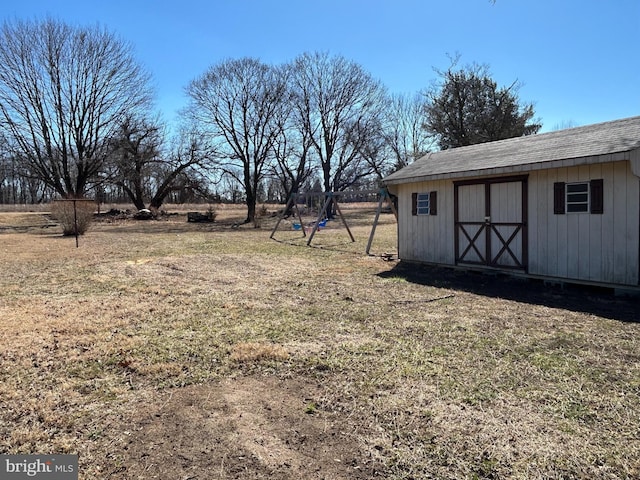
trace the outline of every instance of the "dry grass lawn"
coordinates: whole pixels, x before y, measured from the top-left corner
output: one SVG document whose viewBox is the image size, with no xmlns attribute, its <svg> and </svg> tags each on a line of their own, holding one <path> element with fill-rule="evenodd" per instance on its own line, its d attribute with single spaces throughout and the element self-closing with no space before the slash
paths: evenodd
<svg viewBox="0 0 640 480">
<path fill-rule="evenodd" d="M 164 221 L 119 221 L 95 223 L 76 248 L 73 238 L 63 238 L 45 212 L 3 212 L 0 222 L 0 453 L 79 453 L 81 479 L 301 479 L 427 479 L 640 479 L 640 312 L 637 299 L 617 298 L 607 293 L 549 287 L 497 277 L 406 265 L 363 254 L 372 218 L 372 210 L 343 208 L 357 241 L 352 244 L 338 221 L 318 233 L 311 249 L 286 220 L 273 241 L 269 239 L 273 218 L 263 218 L 262 228 L 232 226 L 243 217 L 243 210 L 220 207 L 216 224 L 188 224 L 183 212 Z M 395 251 L 395 223 L 385 214 L 372 250 L 381 254 Z"/>
</svg>

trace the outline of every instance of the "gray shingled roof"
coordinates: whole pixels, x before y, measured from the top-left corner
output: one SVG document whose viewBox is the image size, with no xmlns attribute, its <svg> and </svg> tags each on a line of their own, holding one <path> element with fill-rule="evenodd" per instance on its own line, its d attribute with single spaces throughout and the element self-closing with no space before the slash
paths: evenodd
<svg viewBox="0 0 640 480">
<path fill-rule="evenodd" d="M 631 151 L 640 147 L 640 116 L 624 119 L 547 133 L 509 139 L 429 153 L 412 164 L 392 174 L 384 179 L 385 184 L 396 184 L 441 178 L 464 177 L 504 173 L 601 161 L 611 161 L 616 159 L 597 159 L 598 156 Z M 583 158 L 584 162 L 576 161 Z"/>
</svg>

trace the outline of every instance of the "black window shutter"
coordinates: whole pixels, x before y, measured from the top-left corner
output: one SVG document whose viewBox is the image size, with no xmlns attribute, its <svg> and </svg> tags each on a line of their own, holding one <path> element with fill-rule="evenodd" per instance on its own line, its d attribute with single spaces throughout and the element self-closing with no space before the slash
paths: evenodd
<svg viewBox="0 0 640 480">
<path fill-rule="evenodd" d="M 437 193 L 438 192 L 434 191 L 429 193 L 429 214 L 432 215 L 437 215 Z"/>
<path fill-rule="evenodd" d="M 418 194 L 416 193 L 412 193 L 412 215 L 417 215 L 417 198 Z"/>
<path fill-rule="evenodd" d="M 591 212 L 593 214 L 603 214 L 603 179 L 594 179 L 590 181 L 590 190 Z"/>
<path fill-rule="evenodd" d="M 554 185 L 554 214 L 565 214 L 565 182 L 555 182 Z"/>
</svg>

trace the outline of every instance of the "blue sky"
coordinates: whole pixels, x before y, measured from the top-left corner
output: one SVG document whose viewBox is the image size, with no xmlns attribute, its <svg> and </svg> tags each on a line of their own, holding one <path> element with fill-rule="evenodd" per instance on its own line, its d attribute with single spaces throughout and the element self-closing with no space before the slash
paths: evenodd
<svg viewBox="0 0 640 480">
<path fill-rule="evenodd" d="M 495 80 L 502 85 L 518 80 L 523 84 L 520 90 L 520 100 L 533 103 L 546 131 L 568 124 L 576 126 L 640 115 L 640 0 L 496 0 L 494 5 L 488 0 L 262 0 L 125 0 L 16 0 L 1 2 L 0 13 L 2 19 L 30 19 L 48 16 L 76 25 L 101 24 L 133 44 L 137 59 L 152 73 L 157 91 L 159 109 L 167 120 L 172 120 L 178 110 L 187 103 L 183 88 L 210 66 L 228 58 L 254 57 L 273 64 L 287 62 L 304 52 L 318 51 L 341 55 L 356 62 L 385 84 L 391 92 L 412 93 L 425 89 L 437 78 L 434 68 L 445 69 L 450 65 L 449 56 L 460 54 L 462 65 L 474 62 L 488 65 Z"/>
</svg>

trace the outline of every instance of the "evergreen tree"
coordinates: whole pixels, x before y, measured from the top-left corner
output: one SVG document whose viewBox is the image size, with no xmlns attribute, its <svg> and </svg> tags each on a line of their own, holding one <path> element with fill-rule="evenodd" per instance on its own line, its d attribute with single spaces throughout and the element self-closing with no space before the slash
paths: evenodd
<svg viewBox="0 0 640 480">
<path fill-rule="evenodd" d="M 447 71 L 438 71 L 442 81 L 426 94 L 426 121 L 424 126 L 428 133 L 435 136 L 441 149 L 446 149 L 534 134 L 541 128 L 541 124 L 533 119 L 535 115 L 532 103 L 521 104 L 518 95 L 519 83 L 515 82 L 506 87 L 501 87 L 492 79 L 486 66 L 473 65 L 455 70 L 455 61 Z"/>
</svg>

